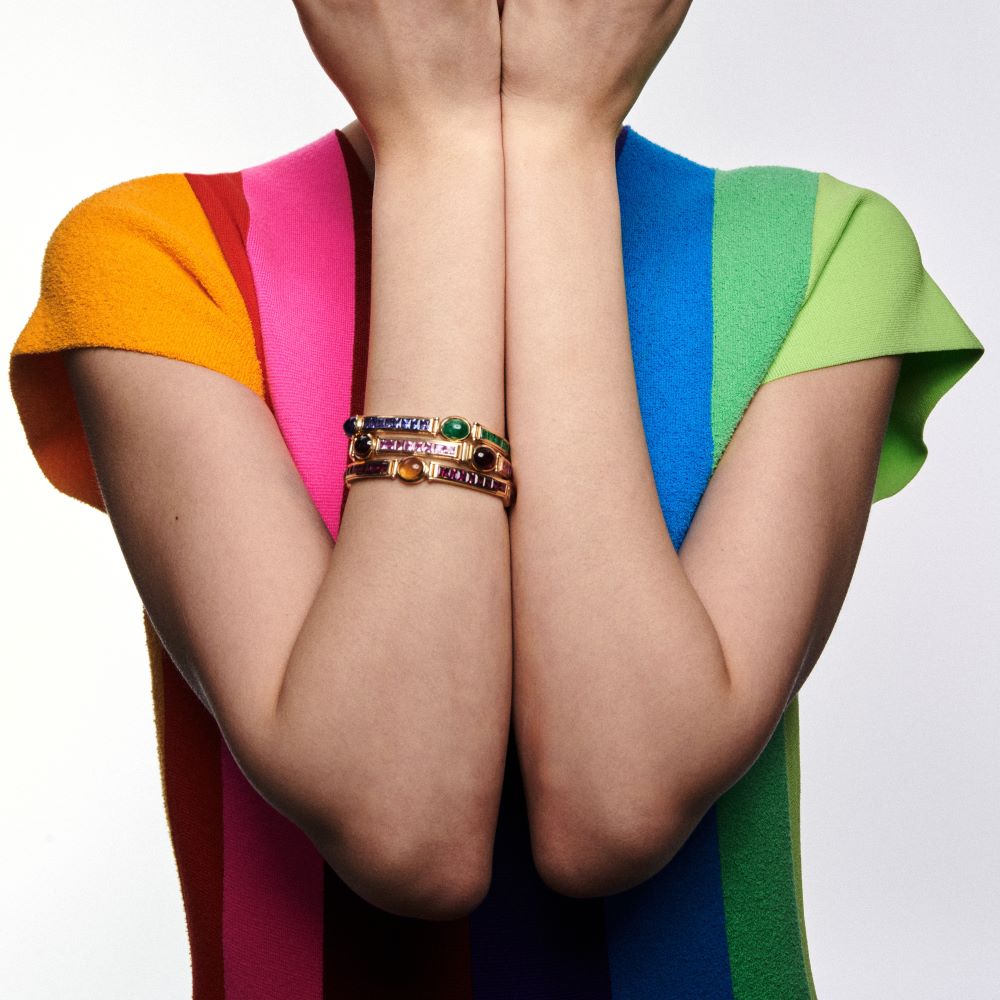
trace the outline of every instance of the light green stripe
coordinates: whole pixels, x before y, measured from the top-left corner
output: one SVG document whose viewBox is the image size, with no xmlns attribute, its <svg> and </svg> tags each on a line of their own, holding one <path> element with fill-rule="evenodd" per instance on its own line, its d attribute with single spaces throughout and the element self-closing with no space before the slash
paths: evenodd
<svg viewBox="0 0 1000 1000">
<path fill-rule="evenodd" d="M 764 378 L 765 382 L 790 374 L 866 358 L 898 353 L 904 356 L 881 455 L 873 503 L 900 491 L 920 470 L 928 452 L 922 435 L 927 417 L 939 400 L 981 358 L 984 348 L 924 268 L 915 236 L 900 211 L 882 195 L 823 174 L 819 176 L 813 261 L 808 298 Z"/>
<path fill-rule="evenodd" d="M 810 276 L 813 219 L 818 178 L 815 173 L 776 166 L 717 172 L 713 226 L 713 354 L 712 419 L 713 471 L 782 343 L 804 299 Z M 789 798 L 788 744 L 798 733 L 783 717 L 757 762 L 716 803 L 721 873 L 734 1000 L 812 1000 L 804 955 Z"/>
</svg>

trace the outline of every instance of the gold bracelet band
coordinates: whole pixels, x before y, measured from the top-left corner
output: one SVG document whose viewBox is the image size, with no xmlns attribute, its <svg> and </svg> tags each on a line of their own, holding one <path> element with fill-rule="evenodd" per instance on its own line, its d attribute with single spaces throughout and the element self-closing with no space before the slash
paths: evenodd
<svg viewBox="0 0 1000 1000">
<path fill-rule="evenodd" d="M 390 431 L 432 436 L 439 436 L 448 440 L 484 440 L 496 445 L 505 455 L 510 456 L 510 444 L 505 438 L 489 430 L 477 422 L 471 422 L 460 416 L 434 417 L 362 415 L 358 414 L 349 417 L 342 426 L 349 437 L 360 431 Z"/>
<path fill-rule="evenodd" d="M 500 497 L 506 509 L 515 501 L 516 489 L 514 482 L 469 469 L 415 456 L 398 459 L 376 459 L 350 464 L 345 468 L 345 482 L 348 488 L 353 481 L 364 478 L 398 478 L 405 482 L 414 483 L 423 481 L 448 483 L 469 488 Z"/>
<path fill-rule="evenodd" d="M 498 449 L 479 441 L 452 441 L 423 438 L 384 437 L 378 434 L 363 431 L 352 435 L 349 445 L 349 456 L 354 461 L 364 461 L 374 457 L 401 455 L 424 455 L 465 465 L 476 471 L 495 475 L 504 478 L 513 478 L 513 465 Z"/>
</svg>

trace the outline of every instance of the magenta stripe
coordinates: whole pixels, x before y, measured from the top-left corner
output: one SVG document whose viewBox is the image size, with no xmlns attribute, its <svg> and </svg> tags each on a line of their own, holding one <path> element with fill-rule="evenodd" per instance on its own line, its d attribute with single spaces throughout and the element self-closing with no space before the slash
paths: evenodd
<svg viewBox="0 0 1000 1000">
<path fill-rule="evenodd" d="M 250 214 L 247 248 L 258 298 L 265 358 L 275 414 L 289 449 L 311 496 L 334 538 L 339 520 L 348 444 L 342 426 L 350 411 L 354 336 L 355 260 L 352 202 L 344 159 L 335 130 L 299 150 L 241 173 Z"/>
<path fill-rule="evenodd" d="M 352 207 L 346 169 L 335 130 L 314 143 L 241 173 L 249 214 L 247 252 L 258 300 L 263 348 L 273 412 L 310 495 L 334 539 L 339 525 L 348 444 L 341 425 L 350 412 L 354 334 L 355 259 Z M 273 1000 L 277 997 L 323 1000 L 323 858 L 301 830 L 267 804 L 247 781 L 226 748 L 223 770 L 224 847 L 223 930 L 226 995 L 243 1000 Z"/>
</svg>

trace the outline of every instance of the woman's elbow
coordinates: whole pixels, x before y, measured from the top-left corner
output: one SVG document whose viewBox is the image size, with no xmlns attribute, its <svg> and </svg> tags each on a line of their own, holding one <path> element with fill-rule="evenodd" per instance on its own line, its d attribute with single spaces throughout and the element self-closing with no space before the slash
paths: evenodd
<svg viewBox="0 0 1000 1000">
<path fill-rule="evenodd" d="M 314 840 L 320 852 L 349 888 L 372 905 L 394 915 L 425 920 L 446 921 L 465 917 L 478 907 L 488 892 L 492 867 L 492 837 L 478 836 L 454 840 L 442 835 L 424 840 L 410 834 L 400 837 L 384 832 L 380 834 Z"/>
<path fill-rule="evenodd" d="M 563 810 L 540 807 L 531 823 L 531 838 L 534 863 L 539 876 L 548 887 L 563 895 L 575 898 L 589 898 L 619 893 L 646 881 L 666 866 L 681 848 L 701 818 L 690 807 L 673 802 L 669 796 L 650 797 L 648 807 L 642 810 L 626 809 L 613 802 L 597 803 L 592 800 L 569 813 Z"/>
<path fill-rule="evenodd" d="M 713 804 L 749 767 L 760 748 L 740 742 L 740 746 L 728 746 L 726 754 L 713 754 L 701 760 L 699 768 L 658 778 L 653 787 L 639 787 L 626 781 L 576 784 L 562 788 L 558 794 L 541 795 L 530 816 L 532 849 L 537 871 L 544 882 L 559 893 L 578 898 L 609 895 L 629 889 L 654 876 L 673 859 Z"/>
<path fill-rule="evenodd" d="M 451 920 L 467 915 L 486 897 L 491 877 L 493 844 L 495 833 L 496 794 L 479 788 L 473 795 L 462 787 L 450 788 L 446 782 L 405 797 L 392 794 L 387 784 L 332 796 L 326 767 L 311 754 L 290 753 L 286 747 L 282 752 L 255 753 L 252 764 L 245 759 L 240 764 L 257 793 L 304 831 L 326 862 L 352 891 L 373 905 L 395 915 L 431 920 Z"/>
</svg>

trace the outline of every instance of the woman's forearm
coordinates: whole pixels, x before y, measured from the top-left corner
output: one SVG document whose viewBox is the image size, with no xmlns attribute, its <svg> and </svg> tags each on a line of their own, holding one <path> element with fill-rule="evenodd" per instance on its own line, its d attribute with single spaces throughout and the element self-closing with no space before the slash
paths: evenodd
<svg viewBox="0 0 1000 1000">
<path fill-rule="evenodd" d="M 523 757 L 531 762 L 525 788 L 541 842 L 547 821 L 597 847 L 615 831 L 640 837 L 662 825 L 687 785 L 683 767 L 697 767 L 697 732 L 717 710 L 728 688 L 725 665 L 713 625 L 681 567 L 660 508 L 638 404 L 627 316 L 613 137 L 524 123 L 505 115 L 507 302 L 506 346 L 508 423 L 518 462 L 519 492 L 510 523 L 515 647 L 515 729 Z"/>
<path fill-rule="evenodd" d="M 365 404 L 368 412 L 457 412 L 502 431 L 504 420 L 503 369 L 504 277 L 503 167 L 499 109 L 472 123 L 456 121 L 438 134 L 419 134 L 376 151 L 376 175 L 373 200 L 372 299 L 369 359 Z M 449 495 L 466 491 L 444 488 Z"/>
<path fill-rule="evenodd" d="M 380 877 L 372 860 L 338 855 L 342 845 L 394 843 L 376 856 L 412 848 L 399 862 L 421 865 L 421 878 L 432 884 L 437 863 L 468 867 L 468 858 L 488 857 L 499 798 L 509 722 L 511 667 L 507 513 L 499 499 L 444 483 L 358 480 L 351 485 L 330 566 L 293 650 L 280 699 L 278 725 L 291 770 L 310 755 L 318 762 L 311 774 L 287 774 L 288 783 L 302 785 L 301 797 L 323 794 L 328 856 L 366 880 Z M 504 434 L 503 367 L 503 175 L 499 107 L 495 117 L 375 150 L 370 341 L 364 411 L 375 414 L 463 416 Z"/>
</svg>

